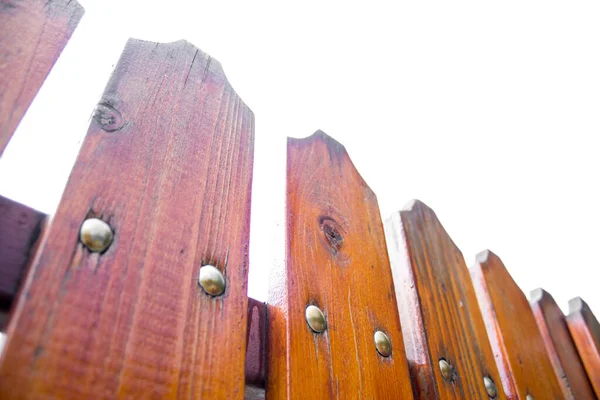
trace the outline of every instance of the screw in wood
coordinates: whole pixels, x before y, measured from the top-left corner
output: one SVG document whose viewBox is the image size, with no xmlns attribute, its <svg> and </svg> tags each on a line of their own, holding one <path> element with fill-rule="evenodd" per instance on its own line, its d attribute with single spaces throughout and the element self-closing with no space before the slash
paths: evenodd
<svg viewBox="0 0 600 400">
<path fill-rule="evenodd" d="M 491 399 L 495 399 L 497 396 L 497 388 L 493 381 L 490 377 L 486 376 L 483 380 L 486 391 L 488 395 Z"/>
<path fill-rule="evenodd" d="M 439 366 L 442 377 L 447 381 L 452 381 L 453 377 L 453 368 L 445 359 L 441 358 L 439 361 Z"/>
<path fill-rule="evenodd" d="M 305 311 L 305 318 L 310 329 L 317 333 L 322 333 L 327 328 L 327 324 L 326 319 L 322 311 L 317 307 L 313 305 L 309 305 Z"/>
<path fill-rule="evenodd" d="M 209 295 L 214 296 L 218 296 L 222 294 L 225 290 L 225 279 L 223 275 L 220 270 L 215 267 L 211 265 L 205 265 L 200 268 L 198 281 L 203 290 Z"/>
<path fill-rule="evenodd" d="M 376 331 L 374 335 L 374 340 L 376 349 L 379 354 L 384 357 L 388 357 L 391 355 L 392 349 L 391 341 L 387 335 L 381 331 Z"/>
<path fill-rule="evenodd" d="M 103 220 L 96 218 L 90 218 L 85 220 L 81 226 L 79 236 L 81 241 L 84 245 L 87 248 L 92 252 L 102 253 L 109 247 L 113 239 L 113 232 L 110 226 Z"/>
</svg>

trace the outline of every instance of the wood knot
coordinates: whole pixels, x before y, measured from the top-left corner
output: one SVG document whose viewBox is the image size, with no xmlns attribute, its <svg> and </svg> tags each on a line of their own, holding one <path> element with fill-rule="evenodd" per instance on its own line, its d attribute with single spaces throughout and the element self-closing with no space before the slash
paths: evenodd
<svg viewBox="0 0 600 400">
<path fill-rule="evenodd" d="M 333 218 L 325 216 L 321 216 L 319 219 L 319 227 L 323 233 L 324 238 L 327 245 L 335 256 L 342 248 L 344 239 L 342 234 L 340 225 L 336 222 Z"/>
<path fill-rule="evenodd" d="M 106 132 L 114 132 L 119 130 L 124 126 L 124 121 L 121 113 L 110 104 L 106 102 L 98 104 L 95 111 L 93 118 L 96 123 Z"/>
</svg>

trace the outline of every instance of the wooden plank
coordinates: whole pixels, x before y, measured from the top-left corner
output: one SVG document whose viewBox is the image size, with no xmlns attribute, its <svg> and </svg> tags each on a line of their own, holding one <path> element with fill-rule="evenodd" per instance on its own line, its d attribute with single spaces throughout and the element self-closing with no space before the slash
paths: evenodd
<svg viewBox="0 0 600 400">
<path fill-rule="evenodd" d="M 0 5 L 0 155 L 1 155 L 19 123 L 66 44 L 84 13 L 84 9 L 74 0 L 2 0 Z"/>
<path fill-rule="evenodd" d="M 577 297 L 569 301 L 569 313 L 566 318 L 569 330 L 585 368 L 588 377 L 598 398 L 600 398 L 600 324 L 587 304 L 581 298 Z"/>
<path fill-rule="evenodd" d="M 395 295 L 378 204 L 375 195 L 359 175 L 343 146 L 319 130 L 312 136 L 302 139 L 288 139 L 286 220 L 286 264 L 275 272 L 279 279 L 274 282 L 270 292 L 269 309 L 269 372 L 267 380 L 267 398 L 347 399 L 352 398 L 412 398 L 411 389 Z M 305 311 L 308 305 L 318 306 L 326 316 L 327 328 L 323 333 L 314 333 L 305 321 Z M 391 357 L 383 357 L 375 348 L 374 335 L 379 329 L 388 335 L 392 345 Z"/>
<path fill-rule="evenodd" d="M 242 398 L 244 393 L 244 360 L 246 341 L 248 249 L 253 146 L 254 116 L 228 83 L 219 63 L 185 41 L 163 44 L 129 40 L 95 114 L 59 206 L 34 263 L 8 329 L 8 338 L 0 366 L 0 392 L 6 398 Z M 112 243 L 104 253 L 90 253 L 78 240 L 80 226 L 87 217 L 98 217 L 109 223 L 115 235 Z M 210 263 L 225 274 L 226 292 L 214 298 L 206 294 L 198 285 L 199 267 Z"/>
<path fill-rule="evenodd" d="M 525 399 L 528 395 L 536 399 L 564 399 L 563 395 L 528 300 L 513 280 L 499 257 L 487 249 L 477 255 L 476 263 L 470 270 L 473 283 L 488 335 L 507 397 Z"/>
<path fill-rule="evenodd" d="M 41 233 L 46 218 L 45 214 L 7 198 L 0 196 L 0 311 L 5 313 L 9 311 L 26 271 L 30 257 Z"/>
<path fill-rule="evenodd" d="M 568 328 L 564 315 L 550 294 L 541 288 L 534 290 L 531 294 L 530 304 L 548 354 L 565 398 L 572 399 L 596 399 L 594 393 Z"/>
<path fill-rule="evenodd" d="M 433 210 L 416 199 L 402 211 L 391 216 L 386 222 L 386 234 L 406 349 L 415 396 L 421 399 L 442 398 L 472 399 L 505 398 L 497 369 L 467 267 L 461 252 L 444 229 Z M 452 377 L 446 380 L 442 375 L 438 362 L 443 359 L 453 367 Z M 496 389 L 496 396 L 489 396 L 484 382 L 485 377 L 491 380 Z"/>
</svg>

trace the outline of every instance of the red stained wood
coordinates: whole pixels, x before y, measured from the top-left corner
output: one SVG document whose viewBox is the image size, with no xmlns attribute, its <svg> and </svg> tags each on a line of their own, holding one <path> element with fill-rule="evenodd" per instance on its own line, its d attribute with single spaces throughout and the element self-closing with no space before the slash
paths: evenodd
<svg viewBox="0 0 600 400">
<path fill-rule="evenodd" d="M 580 298 L 575 298 L 569 301 L 569 313 L 566 318 L 570 332 L 593 388 L 597 397 L 600 398 L 600 324 L 587 304 Z"/>
<path fill-rule="evenodd" d="M 415 397 L 422 399 L 489 399 L 483 380 L 486 375 L 496 383 L 498 395 L 494 398 L 505 398 L 497 369 L 467 267 L 461 252 L 444 229 L 433 210 L 416 199 L 406 209 L 391 216 L 386 222 L 386 234 L 404 337 Z M 439 359 L 444 359 L 454 367 L 454 378 L 450 381 L 445 380 L 440 373 Z"/>
<path fill-rule="evenodd" d="M 595 399 L 595 396 L 576 348 L 568 329 L 565 317 L 551 295 L 542 289 L 537 289 L 531 293 L 531 307 L 556 375 L 562 389 L 565 398 L 572 399 Z"/>
<path fill-rule="evenodd" d="M 59 206 L 37 256 L 8 329 L 8 339 L 0 364 L 0 391 L 4 398 L 136 398 L 242 398 L 244 394 L 244 361 L 246 342 L 248 248 L 253 147 L 253 116 L 228 83 L 219 63 L 185 41 L 166 44 L 129 40 L 95 114 Z M 108 222 L 114 231 L 114 243 L 102 254 L 88 252 L 77 239 L 81 222 L 92 215 Z M 224 272 L 227 286 L 224 295 L 210 298 L 198 285 L 198 270 L 204 264 L 212 264 Z"/>
<path fill-rule="evenodd" d="M 286 223 L 286 264 L 276 271 L 279 280 L 272 283 L 269 305 L 269 372 L 267 382 L 267 398 L 327 399 L 375 398 L 410 399 L 412 395 L 393 283 L 379 210 L 376 198 L 354 167 L 343 146 L 319 130 L 310 137 L 303 139 L 288 139 Z M 322 334 L 313 333 L 305 321 L 305 308 L 311 304 L 318 306 L 326 315 L 328 327 Z M 375 349 L 373 334 L 380 329 L 390 337 L 393 349 L 390 358 L 381 357 Z"/>
<path fill-rule="evenodd" d="M 0 155 L 1 155 L 20 121 L 59 56 L 84 13 L 84 9 L 74 0 L 2 0 L 0 4 Z"/>
<path fill-rule="evenodd" d="M 528 394 L 537 399 L 563 399 L 564 397 L 529 303 L 506 269 L 500 258 L 490 251 L 487 250 L 477 255 L 476 263 L 470 270 L 477 297 L 504 389 L 508 397 L 525 399 Z"/>
<path fill-rule="evenodd" d="M 25 273 L 31 255 L 40 235 L 46 216 L 42 213 L 24 205 L 0 196 L 0 311 L 8 312 L 17 293 Z"/>
</svg>

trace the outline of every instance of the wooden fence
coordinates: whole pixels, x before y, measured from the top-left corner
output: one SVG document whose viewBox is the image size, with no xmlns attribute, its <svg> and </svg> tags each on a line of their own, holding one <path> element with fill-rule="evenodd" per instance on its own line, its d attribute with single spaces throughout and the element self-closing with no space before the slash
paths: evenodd
<svg viewBox="0 0 600 400">
<path fill-rule="evenodd" d="M 357 172 L 343 146 L 321 131 L 305 139 L 288 139 L 285 238 L 285 264 L 275 266 L 267 304 L 247 298 L 250 203 L 253 163 L 254 116 L 229 84 L 218 62 L 185 41 L 161 44 L 130 39 L 98 105 L 56 214 L 51 218 L 6 198 L 0 199 L 0 303 L 7 339 L 0 361 L 0 399 L 219 398 L 462 399 L 594 399 L 600 397 L 600 325 L 583 299 L 572 299 L 566 318 L 548 293 L 536 289 L 529 302 L 508 273 L 499 257 L 488 250 L 480 253 L 471 269 L 431 208 L 416 200 L 382 224 L 376 196 Z M 84 11 L 74 0 L 3 2 L 0 11 L 0 90 L 0 153 L 6 144 Z"/>
</svg>

